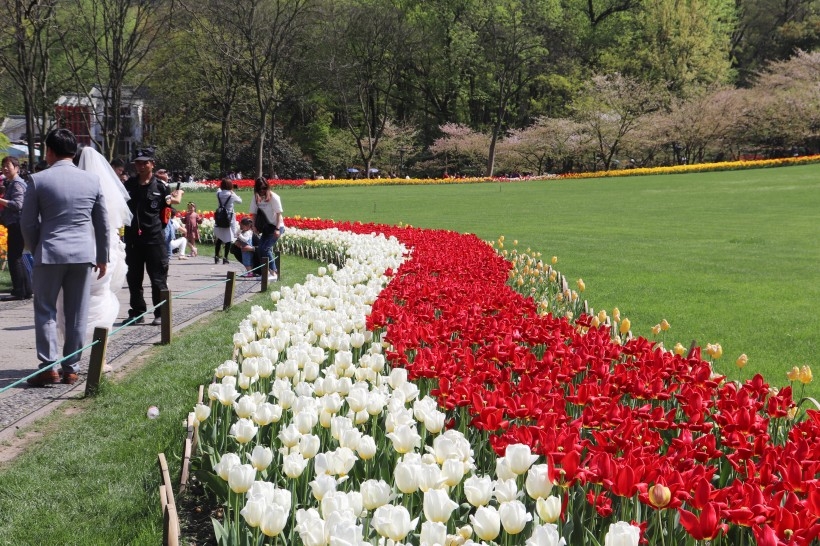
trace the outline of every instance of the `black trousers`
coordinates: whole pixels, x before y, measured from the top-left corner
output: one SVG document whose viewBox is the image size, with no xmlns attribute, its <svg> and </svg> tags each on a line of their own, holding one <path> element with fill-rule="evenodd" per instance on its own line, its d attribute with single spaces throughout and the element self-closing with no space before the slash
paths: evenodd
<svg viewBox="0 0 820 546">
<path fill-rule="evenodd" d="M 134 243 L 126 244 L 126 263 L 128 267 L 126 278 L 130 295 L 130 304 L 129 317 L 139 316 L 146 312 L 147 307 L 144 297 L 143 282 L 145 273 L 147 272 L 151 287 L 152 304 L 156 307 L 162 300 L 161 291 L 167 290 L 167 281 L 169 262 L 167 247 L 164 242 L 156 245 Z M 162 309 L 156 308 L 153 313 L 155 317 L 159 317 Z"/>
<path fill-rule="evenodd" d="M 17 297 L 31 297 L 33 292 L 31 276 L 23 261 L 24 241 L 19 222 L 7 226 L 8 240 L 7 258 L 12 285 L 11 295 Z"/>
<path fill-rule="evenodd" d="M 227 261 L 230 251 L 230 247 L 233 246 L 232 243 L 226 243 L 222 241 L 218 238 L 215 238 L 215 258 L 219 258 L 220 254 L 221 246 L 224 245 L 224 250 L 223 259 Z"/>
</svg>

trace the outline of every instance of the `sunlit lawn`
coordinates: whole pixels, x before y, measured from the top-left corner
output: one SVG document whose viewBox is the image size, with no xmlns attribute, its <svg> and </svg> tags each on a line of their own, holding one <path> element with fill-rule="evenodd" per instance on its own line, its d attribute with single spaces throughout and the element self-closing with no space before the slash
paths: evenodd
<svg viewBox="0 0 820 546">
<path fill-rule="evenodd" d="M 725 354 L 716 367 L 734 378 L 741 377 L 733 362 L 743 352 L 750 358 L 744 377 L 760 372 L 775 385 L 786 384 L 785 373 L 791 366 L 816 363 L 820 318 L 815 308 L 820 289 L 817 213 L 820 208 L 820 165 L 759 170 L 573 181 L 467 185 L 358 187 L 323 189 L 280 189 L 285 214 L 392 224 L 402 223 L 474 233 L 489 241 L 505 234 L 507 246 L 517 239 L 519 247 L 559 256 L 559 269 L 570 279 L 582 278 L 587 286 L 584 296 L 596 310 L 617 307 L 631 319 L 634 333 L 651 337 L 651 327 L 665 317 L 673 326 L 664 339 L 668 347 L 678 342 L 721 343 Z M 199 207 L 212 209 L 216 200 L 197 194 Z M 247 210 L 251 192 L 244 192 L 240 210 Z"/>
</svg>

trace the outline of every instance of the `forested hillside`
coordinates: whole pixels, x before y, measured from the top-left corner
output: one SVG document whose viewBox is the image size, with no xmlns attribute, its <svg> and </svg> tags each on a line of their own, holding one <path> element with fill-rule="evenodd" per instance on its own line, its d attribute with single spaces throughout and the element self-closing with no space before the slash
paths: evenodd
<svg viewBox="0 0 820 546">
<path fill-rule="evenodd" d="M 169 168 L 214 176 L 231 170 L 289 177 L 344 173 L 353 165 L 363 173 L 416 174 L 526 172 L 535 173 L 705 161 L 755 155 L 818 153 L 820 59 L 813 51 L 820 45 L 820 0 L 456 0 L 154 0 L 4 0 L 6 28 L 0 37 L 1 113 L 30 115 L 33 135 L 53 126 L 53 101 L 63 93 L 88 94 L 96 84 L 108 104 L 105 139 L 99 147 L 110 151 L 125 127 L 118 113 L 132 92 L 149 102 L 147 141 L 158 146 L 162 160 Z"/>
</svg>

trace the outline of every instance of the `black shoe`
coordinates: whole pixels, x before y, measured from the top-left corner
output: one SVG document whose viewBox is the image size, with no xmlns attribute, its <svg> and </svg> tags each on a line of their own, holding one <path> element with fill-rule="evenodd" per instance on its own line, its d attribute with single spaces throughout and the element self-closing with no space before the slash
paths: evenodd
<svg viewBox="0 0 820 546">
<path fill-rule="evenodd" d="M 19 301 L 25 299 L 25 298 L 21 296 L 9 295 L 11 296 L 7 296 L 0 298 L 0 301 L 4 302 L 13 301 Z"/>
<path fill-rule="evenodd" d="M 124 322 L 130 325 L 144 324 L 145 320 L 144 316 L 139 316 L 138 318 L 134 319 L 134 317 L 129 316 L 127 320 Z"/>
<path fill-rule="evenodd" d="M 219 263 L 219 259 L 218 257 L 214 257 L 214 263 L 217 264 Z"/>
<path fill-rule="evenodd" d="M 223 264 L 224 265 L 229 263 L 228 259 L 226 258 L 224 258 L 222 262 Z"/>
</svg>

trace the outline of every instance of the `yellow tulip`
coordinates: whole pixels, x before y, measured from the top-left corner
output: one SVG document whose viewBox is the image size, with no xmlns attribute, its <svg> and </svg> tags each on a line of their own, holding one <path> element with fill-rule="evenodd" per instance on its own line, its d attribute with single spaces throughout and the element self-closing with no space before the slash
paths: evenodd
<svg viewBox="0 0 820 546">
<path fill-rule="evenodd" d="M 599 322 L 601 323 L 605 323 L 607 318 L 607 315 L 605 310 L 600 310 L 597 316 Z"/>
<path fill-rule="evenodd" d="M 621 322 L 619 330 L 621 334 L 627 334 L 629 331 L 631 326 L 631 322 L 628 318 L 624 318 Z M 614 312 L 613 315 L 615 314 Z"/>
<path fill-rule="evenodd" d="M 656 484 L 649 489 L 648 495 L 649 499 L 653 506 L 659 508 L 663 508 L 667 506 L 671 500 L 671 490 L 663 484 Z"/>
<path fill-rule="evenodd" d="M 746 354 L 744 353 L 739 356 L 736 361 L 736 365 L 739 369 L 743 369 L 747 363 L 748 362 L 748 358 Z"/>
<path fill-rule="evenodd" d="M 663 319 L 660 324 L 661 330 L 664 331 L 668 331 L 670 327 L 670 325 L 666 319 Z"/>
<path fill-rule="evenodd" d="M 800 375 L 800 369 L 796 366 L 795 366 L 788 372 L 787 373 L 787 377 L 791 382 L 798 380 Z"/>
<path fill-rule="evenodd" d="M 617 307 L 613 309 L 612 314 L 613 320 L 617 322 L 621 320 L 620 313 L 619 309 Z"/>
<path fill-rule="evenodd" d="M 653 329 L 651 330 L 653 335 L 656 336 L 661 332 L 661 325 L 659 324 L 657 324 L 651 328 Z"/>
<path fill-rule="evenodd" d="M 801 383 L 805 385 L 811 382 L 813 378 L 811 370 L 809 366 L 805 365 L 800 369 L 800 373 L 798 378 Z"/>
<path fill-rule="evenodd" d="M 557 264 L 558 260 L 558 257 L 556 256 L 552 256 L 551 261 L 552 265 Z"/>
<path fill-rule="evenodd" d="M 580 292 L 583 292 L 585 289 L 585 284 L 583 280 L 579 278 L 577 281 L 577 285 Z"/>
<path fill-rule="evenodd" d="M 687 349 L 679 342 L 674 346 L 673 350 L 676 355 L 682 356 L 687 353 Z"/>
</svg>

